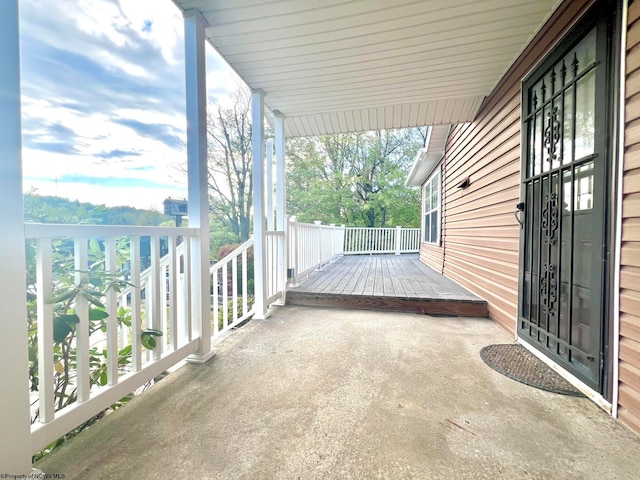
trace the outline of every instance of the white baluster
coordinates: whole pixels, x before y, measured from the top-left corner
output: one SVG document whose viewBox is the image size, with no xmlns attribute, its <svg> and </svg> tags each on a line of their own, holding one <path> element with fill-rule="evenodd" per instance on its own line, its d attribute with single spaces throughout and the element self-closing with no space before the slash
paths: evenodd
<svg viewBox="0 0 640 480">
<path fill-rule="evenodd" d="M 89 305 L 87 299 L 80 293 L 75 300 L 75 308 L 79 321 L 76 326 L 77 394 L 77 399 L 78 403 L 86 402 L 90 397 L 90 366 L 89 351 L 90 347 L 89 342 L 89 317 L 88 313 Z M 75 271 L 76 269 L 75 278 L 76 285 L 80 286 L 86 274 L 88 266 L 87 245 L 87 238 L 76 238 L 74 243 Z"/>
<path fill-rule="evenodd" d="M 118 349 L 118 329 L 117 306 L 117 292 L 111 288 L 107 292 L 105 302 L 106 310 L 109 315 L 106 319 L 107 325 L 107 381 L 109 386 L 116 385 L 118 382 L 119 354 Z M 110 274 L 110 278 L 115 281 L 117 273 L 116 243 L 117 241 L 115 237 L 110 237 L 105 240 L 105 273 Z"/>
<path fill-rule="evenodd" d="M 53 420 L 55 415 L 53 348 L 53 306 L 51 302 L 52 288 L 52 267 L 51 238 L 37 239 L 36 246 L 36 277 L 37 307 L 38 357 L 38 383 L 39 405 L 39 423 L 47 423 Z"/>
</svg>

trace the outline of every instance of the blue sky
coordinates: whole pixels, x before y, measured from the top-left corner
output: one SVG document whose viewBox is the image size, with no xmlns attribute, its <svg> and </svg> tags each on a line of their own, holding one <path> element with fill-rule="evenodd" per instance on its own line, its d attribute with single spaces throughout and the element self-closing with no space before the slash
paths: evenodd
<svg viewBox="0 0 640 480">
<path fill-rule="evenodd" d="M 177 167 L 186 164 L 186 152 L 180 141 L 185 141 L 184 70 L 183 23 L 181 13 L 171 0 L 20 0 L 22 72 L 23 170 L 25 192 L 34 189 L 42 195 L 56 195 L 88 202 L 161 209 L 165 197 L 186 197 L 186 180 Z M 210 103 L 224 102 L 229 92 L 238 86 L 238 78 L 209 46 L 207 52 L 207 80 Z"/>
</svg>

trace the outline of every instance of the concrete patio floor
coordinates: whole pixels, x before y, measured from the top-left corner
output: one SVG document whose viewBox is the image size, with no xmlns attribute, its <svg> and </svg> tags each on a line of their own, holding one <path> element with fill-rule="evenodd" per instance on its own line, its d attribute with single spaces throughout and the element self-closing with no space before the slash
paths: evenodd
<svg viewBox="0 0 640 480">
<path fill-rule="evenodd" d="M 479 350 L 487 344 L 512 342 L 511 337 L 490 320 L 467 318 L 435 318 L 413 314 L 315 308 L 290 306 L 276 309 L 268 320 L 251 322 L 216 345 L 217 356 L 206 365 L 185 365 L 125 407 L 106 417 L 34 466 L 50 474 L 64 474 L 67 479 L 400 479 L 407 478 L 430 479 L 637 479 L 640 475 L 640 438 L 586 399 L 548 393 L 510 380 L 488 368 L 479 357 Z"/>
</svg>

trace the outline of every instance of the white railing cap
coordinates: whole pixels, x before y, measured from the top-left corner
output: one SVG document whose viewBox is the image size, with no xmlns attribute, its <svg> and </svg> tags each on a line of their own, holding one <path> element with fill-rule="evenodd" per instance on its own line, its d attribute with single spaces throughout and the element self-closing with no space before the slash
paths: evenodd
<svg viewBox="0 0 640 480">
<path fill-rule="evenodd" d="M 186 227 L 163 227 L 141 226 L 89 225 L 51 224 L 29 223 L 24 223 L 25 237 L 30 238 L 76 237 L 85 237 L 89 238 L 102 237 L 127 236 L 179 236 L 194 237 L 198 235 L 198 229 Z"/>
</svg>

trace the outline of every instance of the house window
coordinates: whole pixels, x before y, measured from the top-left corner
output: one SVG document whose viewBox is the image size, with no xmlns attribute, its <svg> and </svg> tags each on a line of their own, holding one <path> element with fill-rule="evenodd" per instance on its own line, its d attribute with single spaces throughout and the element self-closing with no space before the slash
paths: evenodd
<svg viewBox="0 0 640 480">
<path fill-rule="evenodd" d="M 439 245 L 440 243 L 440 202 L 441 180 L 440 170 L 438 168 L 423 186 L 423 238 L 424 242 Z"/>
</svg>

